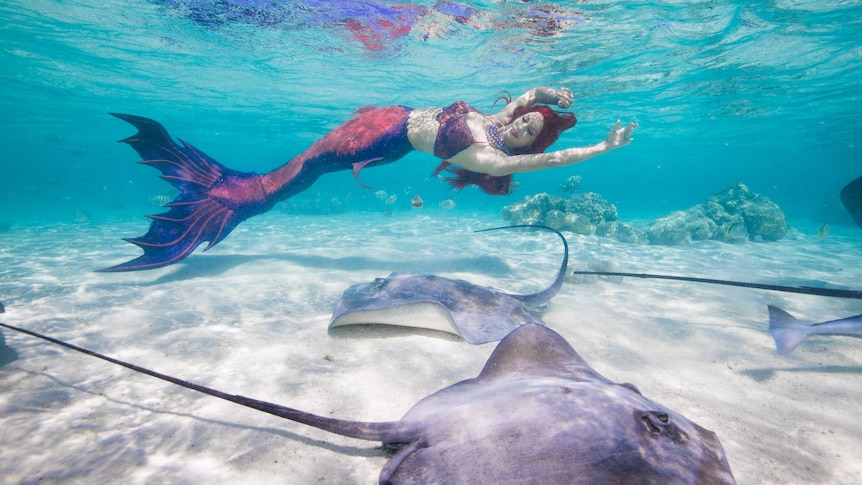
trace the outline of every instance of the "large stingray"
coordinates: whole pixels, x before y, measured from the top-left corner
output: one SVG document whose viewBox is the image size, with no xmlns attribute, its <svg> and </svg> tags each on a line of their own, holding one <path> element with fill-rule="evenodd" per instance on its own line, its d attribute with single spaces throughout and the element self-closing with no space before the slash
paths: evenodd
<svg viewBox="0 0 862 485">
<path fill-rule="evenodd" d="M 499 484 L 506 483 L 569 484 L 735 484 L 722 447 L 714 433 L 643 396 L 633 384 L 616 384 L 593 370 L 560 335 L 541 325 L 530 324 L 519 327 L 500 342 L 478 377 L 453 384 L 421 400 L 400 421 L 367 423 L 330 418 L 207 388 L 129 364 L 21 328 L 0 324 L 179 385 L 284 418 L 349 437 L 382 442 L 395 452 L 380 472 L 380 484 Z"/>
<path fill-rule="evenodd" d="M 455 334 L 472 344 L 480 344 L 500 340 L 514 329 L 526 323 L 545 324 L 535 309 L 555 296 L 562 286 L 568 261 L 568 248 L 564 235 L 546 226 L 515 225 L 486 229 L 477 232 L 514 228 L 544 229 L 556 233 L 563 242 L 564 256 L 556 278 L 548 288 L 537 293 L 523 295 L 509 294 L 490 287 L 478 286 L 466 281 L 425 274 L 392 273 L 387 278 L 377 278 L 373 282 L 355 284 L 345 290 L 334 311 L 329 324 L 329 329 L 352 324 L 386 324 L 431 329 Z"/>
</svg>

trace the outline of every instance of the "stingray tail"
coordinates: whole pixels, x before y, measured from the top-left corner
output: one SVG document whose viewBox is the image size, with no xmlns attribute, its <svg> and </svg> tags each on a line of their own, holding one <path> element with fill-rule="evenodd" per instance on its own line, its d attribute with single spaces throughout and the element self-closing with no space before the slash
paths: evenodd
<svg viewBox="0 0 862 485">
<path fill-rule="evenodd" d="M 169 212 L 146 216 L 152 220 L 148 233 L 140 237 L 125 240 L 142 248 L 145 254 L 130 261 L 97 271 L 110 272 L 144 270 L 170 265 L 188 256 L 204 241 L 209 241 L 208 249 L 220 242 L 243 220 L 267 210 L 273 206 L 268 203 L 258 174 L 234 171 L 225 167 L 183 140 L 176 144 L 161 124 L 151 119 L 130 115 L 110 113 L 139 129 L 136 134 L 120 141 L 129 144 L 142 158 L 141 164 L 151 166 L 162 172 L 161 178 L 172 184 L 181 192 L 174 200 L 166 204 Z"/>
<path fill-rule="evenodd" d="M 769 316 L 769 330 L 775 342 L 778 354 L 786 354 L 792 351 L 801 343 L 808 333 L 809 327 L 801 323 L 797 319 L 787 312 L 777 307 L 772 306 L 768 306 Z"/>
<path fill-rule="evenodd" d="M 546 230 L 554 233 L 561 239 L 564 250 L 563 258 L 557 274 L 553 282 L 545 289 L 536 293 L 521 295 L 509 295 L 519 300 L 527 307 L 535 307 L 550 301 L 561 289 L 564 282 L 568 265 L 569 253 L 567 242 L 563 234 L 556 230 L 546 226 L 524 224 L 526 225 L 518 225 L 504 226 L 474 231 L 475 232 L 482 232 L 514 228 L 524 228 L 536 230 Z"/>
<path fill-rule="evenodd" d="M 35 337 L 150 376 L 165 381 L 215 397 L 270 414 L 331 432 L 337 434 L 359 439 L 386 442 L 403 442 L 410 441 L 408 430 L 401 430 L 397 422 L 358 422 L 324 417 L 287 407 L 238 395 L 233 395 L 167 375 L 104 355 L 36 332 L 0 322 L 0 326 Z"/>
</svg>

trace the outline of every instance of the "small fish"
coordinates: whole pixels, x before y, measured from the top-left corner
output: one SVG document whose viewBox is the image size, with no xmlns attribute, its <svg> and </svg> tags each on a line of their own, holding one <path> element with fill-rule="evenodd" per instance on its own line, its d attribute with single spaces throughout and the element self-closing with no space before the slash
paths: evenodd
<svg viewBox="0 0 862 485">
<path fill-rule="evenodd" d="M 797 347 L 806 336 L 815 334 L 828 335 L 841 335 L 862 338 L 862 314 L 844 318 L 811 325 L 805 325 L 786 311 L 774 306 L 768 306 L 770 323 L 769 330 L 775 341 L 777 352 L 781 354 L 787 354 Z"/>
<path fill-rule="evenodd" d="M 415 194 L 414 198 L 411 201 L 411 205 L 415 208 L 421 208 L 423 204 L 423 201 L 419 194 Z"/>
<path fill-rule="evenodd" d="M 449 210 L 455 207 L 456 203 L 453 199 L 445 199 L 438 204 L 440 208 L 445 210 Z"/>
<path fill-rule="evenodd" d="M 150 204 L 154 206 L 162 206 L 170 202 L 171 198 L 165 194 L 160 194 L 150 198 Z"/>
<path fill-rule="evenodd" d="M 735 222 L 725 225 L 724 230 L 725 236 L 729 239 L 748 238 L 748 233 L 744 223 L 740 222 Z"/>
<path fill-rule="evenodd" d="M 828 223 L 826 223 L 822 225 L 818 231 L 818 239 L 822 240 L 828 238 L 830 234 L 830 228 Z"/>
<path fill-rule="evenodd" d="M 581 176 L 577 175 L 567 178 L 564 184 L 560 184 L 560 188 L 566 192 L 573 193 L 579 189 L 581 181 Z"/>
</svg>

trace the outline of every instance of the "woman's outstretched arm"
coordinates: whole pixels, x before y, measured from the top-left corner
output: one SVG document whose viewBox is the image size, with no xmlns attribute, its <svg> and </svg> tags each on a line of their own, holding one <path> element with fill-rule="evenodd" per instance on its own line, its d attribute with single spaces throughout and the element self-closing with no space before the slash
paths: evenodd
<svg viewBox="0 0 862 485">
<path fill-rule="evenodd" d="M 531 106 L 535 104 L 543 104 L 556 105 L 564 109 L 569 107 L 573 100 L 573 95 L 570 89 L 564 87 L 559 90 L 547 87 L 537 87 L 530 90 L 508 103 L 500 112 L 493 116 L 498 121 L 504 125 L 511 123 L 516 109 L 523 106 Z"/>
<path fill-rule="evenodd" d="M 484 173 L 495 176 L 502 176 L 517 173 L 532 172 L 548 168 L 568 166 L 626 145 L 632 141 L 631 135 L 638 123 L 630 123 L 624 127 L 620 127 L 622 122 L 618 121 L 608 134 L 605 140 L 594 145 L 560 150 L 546 153 L 508 156 L 504 153 L 488 145 L 475 144 L 459 153 L 448 161 L 457 164 L 468 170 Z"/>
</svg>

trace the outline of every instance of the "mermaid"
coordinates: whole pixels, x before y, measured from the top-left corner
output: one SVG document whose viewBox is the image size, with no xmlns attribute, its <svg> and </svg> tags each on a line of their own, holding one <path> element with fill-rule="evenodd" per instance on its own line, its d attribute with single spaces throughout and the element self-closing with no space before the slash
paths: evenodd
<svg viewBox="0 0 862 485">
<path fill-rule="evenodd" d="M 335 129 L 284 165 L 266 174 L 236 171 L 226 167 L 184 141 L 175 142 L 162 125 L 150 119 L 126 114 L 111 114 L 137 127 L 137 134 L 120 141 L 130 145 L 142 158 L 141 163 L 161 170 L 162 177 L 181 192 L 176 198 L 166 205 L 168 212 L 147 216 L 153 221 L 144 236 L 125 240 L 142 248 L 145 254 L 127 262 L 99 270 L 109 272 L 144 270 L 167 266 L 188 257 L 203 241 L 208 241 L 207 250 L 220 242 L 242 221 L 271 209 L 278 203 L 307 189 L 324 173 L 350 169 L 359 184 L 359 171 L 368 166 L 378 166 L 397 161 L 413 150 L 426 152 L 444 160 L 433 174 L 447 171 L 449 184 L 458 190 L 473 184 L 491 195 L 505 195 L 511 190 L 512 174 L 571 165 L 631 143 L 635 122 L 622 127 L 619 120 L 604 140 L 596 144 L 543 153 L 563 132 L 576 124 L 574 113 L 556 111 L 547 105 L 552 104 L 564 109 L 570 107 L 573 97 L 570 89 L 537 87 L 507 103 L 499 113 L 492 115 L 481 113 L 461 100 L 445 108 L 412 109 L 404 106 L 358 108 L 354 117 Z"/>
</svg>

